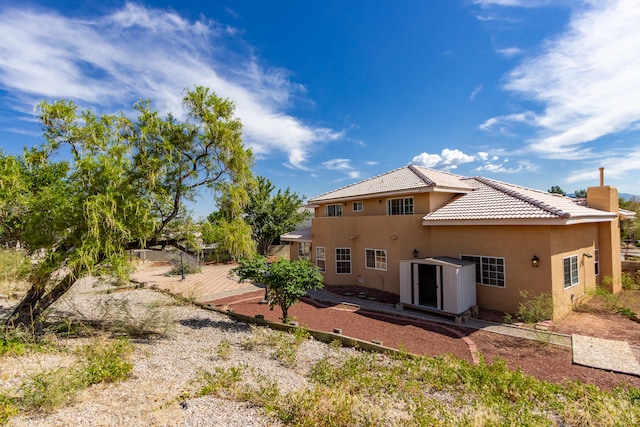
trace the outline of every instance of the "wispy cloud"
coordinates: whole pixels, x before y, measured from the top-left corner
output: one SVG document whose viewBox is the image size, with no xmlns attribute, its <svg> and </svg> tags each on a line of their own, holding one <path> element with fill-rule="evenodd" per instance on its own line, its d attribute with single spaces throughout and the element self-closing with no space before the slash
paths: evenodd
<svg viewBox="0 0 640 427">
<path fill-rule="evenodd" d="M 540 55 L 526 59 L 506 77 L 505 88 L 537 103 L 542 107 L 540 111 L 526 111 L 489 119 L 480 127 L 485 130 L 500 129 L 503 134 L 514 125 L 527 125 L 538 129 L 538 136 L 529 141 L 529 149 L 539 155 L 553 158 L 572 159 L 596 155 L 582 145 L 606 135 L 636 129 L 640 126 L 640 87 L 637 83 L 640 72 L 640 17 L 640 3 L 634 0 L 610 0 L 594 2 L 585 2 L 589 9 L 574 10 L 567 30 L 554 39 L 549 41 Z M 501 3 L 488 1 L 479 3 Z"/>
<path fill-rule="evenodd" d="M 638 193 L 637 171 L 640 170 L 640 147 L 630 147 L 626 152 L 615 155 L 607 156 L 594 161 L 590 167 L 573 171 L 566 180 L 570 183 L 586 181 L 589 182 L 598 182 L 599 172 L 598 167 L 604 167 L 606 178 L 614 180 L 619 180 L 623 187 L 634 187 L 628 191 Z"/>
<path fill-rule="evenodd" d="M 507 57 L 512 57 L 517 56 L 522 54 L 522 49 L 521 49 L 517 47 L 510 47 L 506 48 L 502 48 L 496 50 L 501 55 Z"/>
<path fill-rule="evenodd" d="M 483 85 L 481 84 L 477 86 L 476 86 L 472 92 L 471 93 L 469 97 L 470 100 L 474 100 L 477 96 L 483 89 Z"/>
<path fill-rule="evenodd" d="M 129 109 L 138 98 L 150 98 L 155 108 L 164 113 L 171 112 L 180 118 L 183 90 L 197 85 L 207 86 L 220 96 L 234 100 L 237 113 L 244 123 L 244 140 L 260 157 L 282 152 L 294 168 L 303 168 L 313 146 L 320 142 L 336 140 L 343 136 L 342 132 L 310 125 L 286 113 L 292 102 L 304 95 L 304 87 L 291 81 L 287 71 L 262 64 L 239 37 L 241 31 L 204 18 L 196 21 L 190 21 L 173 12 L 129 3 L 110 15 L 74 18 L 49 11 L 10 8 L 0 9 L 0 88 L 11 94 L 0 99 L 4 107 L 25 113 L 31 112 L 34 103 L 42 99 L 72 98 L 78 104 L 104 112 Z M 239 52 L 236 47 L 245 45 L 245 49 Z M 234 45 L 234 51 L 225 48 Z"/>
<path fill-rule="evenodd" d="M 351 164 L 351 159 L 338 158 L 336 159 L 329 160 L 322 163 L 322 168 L 329 170 L 339 171 L 346 175 L 342 178 L 334 181 L 340 181 L 346 179 L 358 179 L 362 177 L 361 172 L 357 171 Z"/>
</svg>

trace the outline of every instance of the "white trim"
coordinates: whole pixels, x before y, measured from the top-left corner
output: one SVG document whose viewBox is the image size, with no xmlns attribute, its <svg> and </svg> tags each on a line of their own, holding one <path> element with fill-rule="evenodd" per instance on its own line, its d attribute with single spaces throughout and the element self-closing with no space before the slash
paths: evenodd
<svg viewBox="0 0 640 427">
<path fill-rule="evenodd" d="M 388 254 L 386 249 L 365 248 L 365 268 L 368 269 L 382 271 L 387 271 L 388 263 Z M 374 260 L 374 267 L 369 267 L 367 264 L 367 251 L 372 251 L 374 252 L 373 256 Z M 384 259 L 385 259 L 384 263 L 385 267 L 383 268 L 379 268 L 378 265 L 378 252 L 384 252 Z"/>
<path fill-rule="evenodd" d="M 335 273 L 341 275 L 352 274 L 352 257 L 353 259 L 352 251 L 350 247 L 336 247 L 334 251 L 335 255 Z M 349 252 L 349 260 L 338 260 L 338 255 L 337 251 L 340 250 L 348 250 Z M 349 264 L 349 272 L 347 273 L 338 271 L 338 264 L 339 262 L 344 263 L 348 262 Z"/>
<path fill-rule="evenodd" d="M 580 284 L 580 276 L 579 272 L 580 268 L 579 264 L 578 255 L 574 254 L 562 258 L 563 266 L 563 289 L 566 290 L 574 287 Z M 566 287 L 565 276 L 565 260 L 569 259 L 569 270 L 570 278 L 569 276 L 570 285 Z M 571 258 L 575 258 L 575 262 L 576 266 L 575 271 L 575 284 L 573 281 L 574 278 Z"/>
<path fill-rule="evenodd" d="M 484 255 L 464 254 L 460 254 L 459 257 L 461 261 L 463 256 L 476 258 L 480 258 L 480 262 L 479 267 L 481 276 L 479 281 L 476 280 L 476 284 L 479 285 L 502 289 L 506 289 L 507 280 L 506 267 L 506 262 L 504 257 L 492 256 Z M 499 260 L 502 260 L 502 279 L 503 285 L 496 285 L 488 283 L 483 283 L 482 280 L 484 276 L 483 273 L 483 268 L 482 259 L 487 258 Z M 469 261 L 468 259 L 464 261 Z M 475 278 L 478 279 L 478 277 Z"/>
<path fill-rule="evenodd" d="M 316 247 L 315 258 L 315 264 L 319 269 L 320 272 L 326 272 L 326 248 L 323 246 L 318 246 Z M 324 262 L 324 268 L 320 268 L 318 264 L 318 260 L 320 260 Z M 319 250 L 322 249 L 323 257 L 324 258 L 318 258 L 318 250 Z"/>
</svg>

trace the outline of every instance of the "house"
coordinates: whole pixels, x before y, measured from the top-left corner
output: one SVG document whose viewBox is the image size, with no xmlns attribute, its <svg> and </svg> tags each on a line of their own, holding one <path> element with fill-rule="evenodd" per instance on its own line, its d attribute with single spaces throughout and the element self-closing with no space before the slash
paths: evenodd
<svg viewBox="0 0 640 427">
<path fill-rule="evenodd" d="M 528 291 L 533 295 L 543 293 L 552 294 L 555 318 L 564 316 L 599 283 L 616 293 L 621 289 L 621 272 L 619 222 L 617 189 L 605 185 L 601 168 L 600 185 L 587 190 L 586 206 L 582 206 L 567 197 L 480 177 L 469 178 L 446 172 L 410 165 L 316 196 L 307 202 L 316 212 L 310 228 L 281 236 L 281 240 L 290 242 L 291 258 L 306 257 L 319 267 L 326 285 L 357 285 L 398 294 L 402 303 L 444 312 L 461 313 L 476 305 L 486 309 L 514 313 L 522 300 L 521 291 Z"/>
</svg>

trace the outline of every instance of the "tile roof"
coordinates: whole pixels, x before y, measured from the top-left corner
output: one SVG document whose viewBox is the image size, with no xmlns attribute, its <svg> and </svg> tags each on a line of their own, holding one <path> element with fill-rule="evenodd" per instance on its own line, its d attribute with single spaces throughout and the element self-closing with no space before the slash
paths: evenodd
<svg viewBox="0 0 640 427">
<path fill-rule="evenodd" d="M 466 193 L 473 189 L 466 181 L 464 177 L 441 171 L 410 165 L 393 170 L 377 176 L 313 197 L 307 203 L 312 204 L 361 197 L 401 192 L 434 191 L 445 189 L 452 192 Z"/>
<path fill-rule="evenodd" d="M 423 225 L 434 225 L 462 221 L 510 220 L 556 219 L 564 222 L 599 221 L 608 221 L 617 214 L 581 206 L 568 197 L 479 177 L 466 179 L 468 183 L 477 189 L 473 192 L 459 196 L 439 209 L 426 215 L 423 219 Z"/>
</svg>

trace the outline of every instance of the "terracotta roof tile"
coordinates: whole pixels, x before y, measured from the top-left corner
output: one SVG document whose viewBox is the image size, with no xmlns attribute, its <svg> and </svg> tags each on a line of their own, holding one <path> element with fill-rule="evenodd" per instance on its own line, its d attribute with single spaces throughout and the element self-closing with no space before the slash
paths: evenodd
<svg viewBox="0 0 640 427">
<path fill-rule="evenodd" d="M 473 178 L 475 191 L 458 197 L 439 209 L 427 215 L 422 219 L 426 222 L 465 220 L 529 219 L 563 219 L 593 217 L 607 218 L 612 216 L 612 213 L 580 206 L 571 199 L 567 197 L 496 181 L 485 178 Z"/>
<path fill-rule="evenodd" d="M 471 187 L 464 181 L 464 177 L 444 172 L 416 166 L 406 166 L 385 173 L 314 197 L 309 200 L 309 204 L 318 203 L 348 198 L 362 197 L 402 191 L 418 190 L 422 189 L 426 191 L 440 187 L 466 192 L 471 191 Z"/>
</svg>

